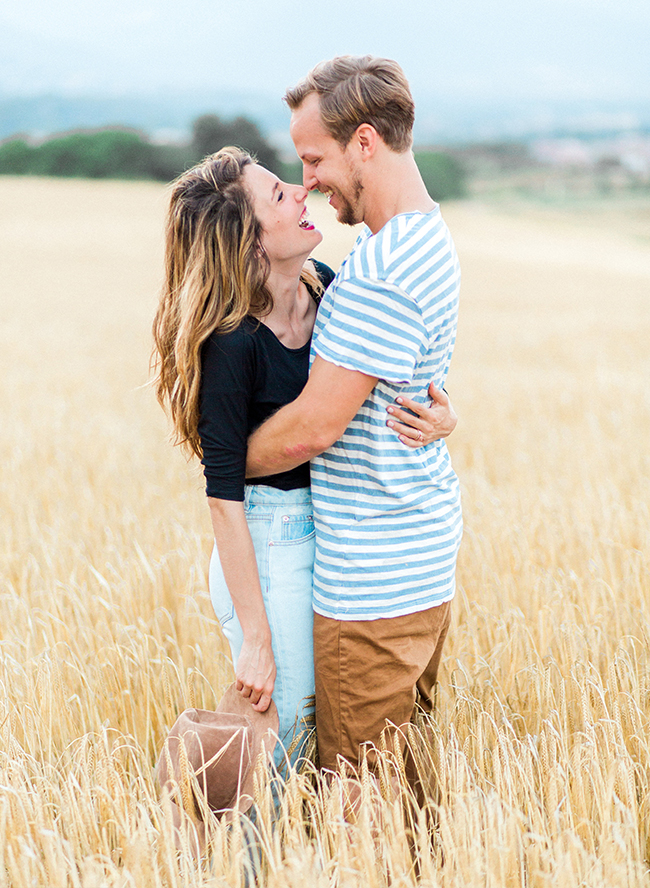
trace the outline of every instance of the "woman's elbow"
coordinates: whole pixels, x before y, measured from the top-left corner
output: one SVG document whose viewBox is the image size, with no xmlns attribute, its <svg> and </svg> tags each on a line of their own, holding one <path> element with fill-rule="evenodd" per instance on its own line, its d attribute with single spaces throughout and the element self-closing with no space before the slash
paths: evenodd
<svg viewBox="0 0 650 888">
<path fill-rule="evenodd" d="M 208 496 L 208 504 L 213 521 L 215 520 L 221 523 L 230 520 L 243 509 L 243 503 L 239 501 L 229 500 Z"/>
</svg>

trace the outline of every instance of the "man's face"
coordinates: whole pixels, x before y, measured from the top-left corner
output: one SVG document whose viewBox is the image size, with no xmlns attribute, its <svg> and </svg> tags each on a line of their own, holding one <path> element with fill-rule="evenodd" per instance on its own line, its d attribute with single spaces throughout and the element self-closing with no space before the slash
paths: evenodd
<svg viewBox="0 0 650 888">
<path fill-rule="evenodd" d="M 290 132 L 297 152 L 303 164 L 303 185 L 309 190 L 315 189 L 329 195 L 329 201 L 336 211 L 338 221 L 352 226 L 363 221 L 362 194 L 363 190 L 359 166 L 355 161 L 351 147 L 354 140 L 344 149 L 327 131 L 321 121 L 318 95 L 312 92 L 292 114 Z"/>
</svg>

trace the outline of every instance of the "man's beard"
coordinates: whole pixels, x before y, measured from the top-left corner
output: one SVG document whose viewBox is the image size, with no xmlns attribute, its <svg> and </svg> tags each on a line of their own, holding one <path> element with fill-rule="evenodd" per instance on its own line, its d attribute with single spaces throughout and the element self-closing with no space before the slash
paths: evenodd
<svg viewBox="0 0 650 888">
<path fill-rule="evenodd" d="M 340 191 L 336 192 L 341 205 L 338 210 L 337 217 L 339 222 L 346 225 L 354 226 L 363 221 L 362 215 L 359 209 L 359 202 L 363 190 L 363 186 L 358 175 L 355 175 L 352 181 L 351 186 L 354 192 L 353 203 Z"/>
</svg>

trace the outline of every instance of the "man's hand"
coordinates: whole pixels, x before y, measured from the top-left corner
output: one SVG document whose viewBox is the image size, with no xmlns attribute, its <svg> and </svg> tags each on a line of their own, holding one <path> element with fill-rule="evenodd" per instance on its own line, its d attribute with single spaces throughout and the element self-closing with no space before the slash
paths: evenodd
<svg viewBox="0 0 650 888">
<path fill-rule="evenodd" d="M 386 424 L 397 433 L 400 441 L 414 449 L 431 443 L 436 440 L 447 437 L 455 429 L 458 419 L 447 393 L 436 388 L 432 382 L 429 387 L 430 405 L 426 405 L 401 396 L 396 399 L 397 406 L 390 405 L 386 408 L 391 417 Z"/>
</svg>

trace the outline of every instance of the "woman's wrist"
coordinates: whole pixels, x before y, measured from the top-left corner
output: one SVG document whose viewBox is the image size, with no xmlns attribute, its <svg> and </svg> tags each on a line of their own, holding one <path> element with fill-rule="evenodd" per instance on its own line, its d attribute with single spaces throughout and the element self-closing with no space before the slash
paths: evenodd
<svg viewBox="0 0 650 888">
<path fill-rule="evenodd" d="M 269 645 L 270 647 L 272 637 L 268 621 L 266 620 L 258 624 L 257 623 L 247 626 L 242 625 L 242 629 L 244 637 L 244 641 L 249 644 L 262 646 Z"/>
</svg>

